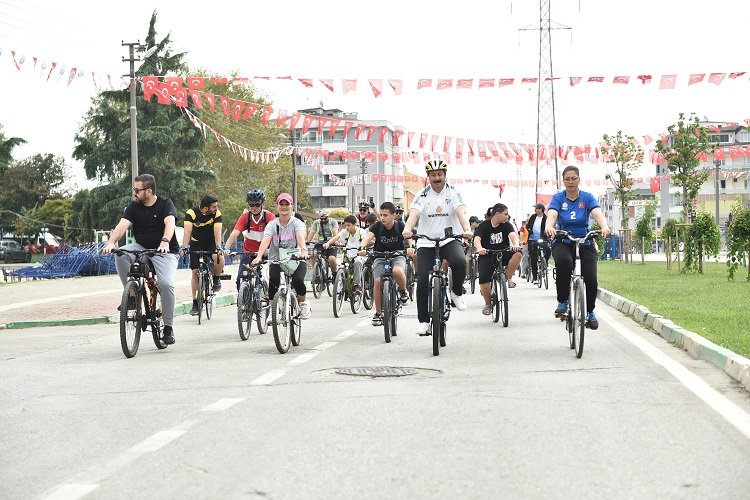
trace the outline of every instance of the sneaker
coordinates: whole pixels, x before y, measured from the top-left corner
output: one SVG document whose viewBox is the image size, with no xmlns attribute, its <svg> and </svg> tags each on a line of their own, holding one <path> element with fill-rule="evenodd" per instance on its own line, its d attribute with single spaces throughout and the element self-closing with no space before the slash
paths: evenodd
<svg viewBox="0 0 750 500">
<path fill-rule="evenodd" d="M 383 318 L 382 314 L 378 313 L 375 313 L 372 319 L 372 325 L 375 326 L 382 326 L 383 322 Z"/>
<path fill-rule="evenodd" d="M 301 319 L 309 319 L 311 316 L 311 309 L 309 301 L 302 301 L 304 302 L 300 302 L 300 315 Z"/>
<path fill-rule="evenodd" d="M 566 300 L 558 304 L 557 308 L 555 310 L 555 317 L 564 317 L 567 315 L 568 307 L 568 300 Z"/>
<path fill-rule="evenodd" d="M 408 304 L 409 300 L 409 296 L 407 291 L 405 290 L 399 292 L 399 299 L 402 305 L 404 305 Z"/>
<path fill-rule="evenodd" d="M 215 292 L 219 291 L 222 287 L 221 281 L 220 278 L 215 276 L 213 279 L 213 291 Z"/>
<path fill-rule="evenodd" d="M 588 313 L 587 320 L 587 325 L 590 329 L 594 330 L 598 329 L 599 324 L 593 312 L 594 311 L 592 311 Z"/>
<path fill-rule="evenodd" d="M 193 303 L 192 308 L 189 312 L 190 315 L 193 316 L 197 316 L 198 314 L 198 304 L 196 300 L 194 300 Z"/>
<path fill-rule="evenodd" d="M 165 327 L 164 325 L 163 336 L 163 340 L 165 344 L 170 345 L 174 344 L 175 343 L 175 339 L 173 334 L 173 330 L 172 326 L 168 325 L 166 325 Z"/>
<path fill-rule="evenodd" d="M 462 296 L 457 295 L 453 292 L 451 290 L 451 299 L 453 304 L 457 310 L 462 311 L 466 310 L 466 305 Z"/>
<path fill-rule="evenodd" d="M 415 332 L 417 335 L 424 336 L 429 335 L 430 324 L 428 323 L 419 323 L 418 327 L 416 328 Z"/>
</svg>

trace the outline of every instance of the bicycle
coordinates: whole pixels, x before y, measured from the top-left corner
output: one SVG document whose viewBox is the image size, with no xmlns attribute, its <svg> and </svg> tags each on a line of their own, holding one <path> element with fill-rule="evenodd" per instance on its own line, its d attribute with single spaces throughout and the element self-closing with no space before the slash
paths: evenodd
<svg viewBox="0 0 750 500">
<path fill-rule="evenodd" d="M 211 256 L 217 253 L 217 251 L 191 250 L 189 253 L 191 257 L 195 256 L 198 258 L 197 279 L 196 296 L 193 298 L 197 300 L 198 308 L 198 323 L 200 326 L 204 308 L 205 310 L 206 319 L 211 319 L 214 299 L 213 282 L 214 277 L 213 270 L 213 263 Z M 208 255 L 208 262 L 205 260 Z"/>
<path fill-rule="evenodd" d="M 407 255 L 406 260 L 406 287 L 410 300 L 413 301 L 414 293 L 416 286 L 416 273 L 414 267 L 413 261 L 411 257 Z"/>
<path fill-rule="evenodd" d="M 440 243 L 447 240 L 454 239 L 459 242 L 463 237 L 462 235 L 453 235 L 452 228 L 448 226 L 445 230 L 445 236 L 441 238 L 432 238 L 428 236 L 419 234 L 412 236 L 416 240 L 423 238 L 435 244 L 435 254 L 433 267 L 429 274 L 428 281 L 428 308 L 430 319 L 430 334 L 433 338 L 433 355 L 439 355 L 439 349 L 446 346 L 447 322 L 450 316 L 450 301 L 448 293 L 448 275 L 442 270 L 440 252 Z"/>
<path fill-rule="evenodd" d="M 349 300 L 352 313 L 357 314 L 361 307 L 363 292 L 362 288 L 358 291 L 354 289 L 353 263 L 349 258 L 347 254 L 345 254 L 341 264 L 340 264 L 334 279 L 333 290 L 333 313 L 336 318 L 340 317 L 342 305 L 345 300 Z"/>
<path fill-rule="evenodd" d="M 564 316 L 557 316 L 565 323 L 569 334 L 570 348 L 575 350 L 577 358 L 581 358 L 583 352 L 585 333 L 585 328 L 588 327 L 587 322 L 586 285 L 581 272 L 581 247 L 586 241 L 591 240 L 600 235 L 601 231 L 589 231 L 583 238 L 574 238 L 570 232 L 558 230 L 555 237 L 572 241 L 574 249 L 574 269 L 570 281 L 570 290 L 568 302 L 568 308 Z"/>
<path fill-rule="evenodd" d="M 290 345 L 299 346 L 301 335 L 301 310 L 299 300 L 291 282 L 292 277 L 285 272 L 282 265 L 292 260 L 305 261 L 302 257 L 293 256 L 289 258 L 278 260 L 268 260 L 269 264 L 276 264 L 280 266 L 280 271 L 284 279 L 280 281 L 279 287 L 273 299 L 271 310 L 274 340 L 277 350 L 283 354 L 289 351 Z"/>
<path fill-rule="evenodd" d="M 270 311 L 268 296 L 268 286 L 262 275 L 262 263 L 253 266 L 241 261 L 239 270 L 240 276 L 240 284 L 237 299 L 237 316 L 239 335 L 243 341 L 249 339 L 253 318 L 255 318 L 260 335 L 267 333 L 267 321 Z M 257 256 L 257 252 L 236 252 L 231 255 L 246 255 L 250 258 Z"/>
<path fill-rule="evenodd" d="M 477 281 L 478 277 L 478 255 L 474 246 L 471 244 L 470 250 L 469 263 L 469 267 L 467 275 L 467 279 L 470 283 L 470 290 L 472 294 L 474 294 Z"/>
<path fill-rule="evenodd" d="M 368 252 L 367 258 L 362 268 L 362 303 L 366 310 L 371 310 L 374 305 L 374 287 L 373 264 L 372 254 Z"/>
<path fill-rule="evenodd" d="M 153 340 L 158 349 L 164 349 L 168 346 L 163 339 L 161 302 L 157 279 L 152 265 L 149 265 L 149 259 L 155 256 L 160 255 L 158 249 L 135 250 L 115 249 L 112 253 L 121 256 L 128 254 L 135 256 L 131 262 L 126 283 L 123 292 L 120 308 L 120 335 L 121 345 L 124 355 L 128 358 L 134 357 L 138 351 L 141 331 L 151 327 Z M 141 260 L 143 256 L 147 256 L 147 260 Z"/>
<path fill-rule="evenodd" d="M 403 256 L 409 259 L 403 251 L 391 251 L 383 252 L 373 251 L 373 258 L 381 258 L 385 259 L 383 273 L 380 277 L 380 283 L 381 305 L 383 317 L 384 334 L 386 343 L 391 343 L 391 336 L 397 336 L 397 321 L 401 306 L 399 298 L 398 284 L 393 273 L 393 261 L 396 257 Z"/>
<path fill-rule="evenodd" d="M 333 279 L 331 276 L 331 271 L 326 252 L 323 248 L 322 243 L 316 243 L 313 248 L 315 255 L 315 262 L 312 271 L 312 280 L 311 285 L 314 297 L 317 299 L 321 296 L 324 289 L 326 289 L 329 297 L 333 297 L 332 288 Z"/>
<path fill-rule="evenodd" d="M 488 254 L 493 254 L 496 260 L 491 281 L 490 303 L 493 322 L 497 323 L 502 316 L 503 327 L 507 327 L 509 322 L 508 295 L 508 286 L 507 267 L 502 264 L 502 254 L 508 252 L 514 252 L 510 249 L 495 250 L 487 249 Z"/>
<path fill-rule="evenodd" d="M 534 243 L 537 247 L 537 285 L 540 289 L 543 283 L 546 290 L 548 288 L 549 283 L 548 272 L 548 264 L 545 256 L 545 252 L 549 247 L 549 243 L 546 241 L 541 239 Z"/>
</svg>

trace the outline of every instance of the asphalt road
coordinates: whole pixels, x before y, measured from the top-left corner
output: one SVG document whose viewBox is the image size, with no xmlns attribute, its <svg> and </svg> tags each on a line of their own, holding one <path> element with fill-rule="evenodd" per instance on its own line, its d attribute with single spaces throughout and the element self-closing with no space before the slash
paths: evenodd
<svg viewBox="0 0 750 500">
<path fill-rule="evenodd" d="M 400 321 L 400 335 L 385 345 L 381 329 L 369 326 L 370 311 L 352 315 L 345 304 L 343 318 L 333 319 L 329 297 L 313 300 L 313 317 L 303 324 L 302 344 L 283 356 L 276 351 L 271 333 L 240 341 L 234 306 L 216 309 L 214 318 L 200 326 L 194 317 L 178 316 L 175 325 L 176 344 L 160 352 L 145 336 L 136 358 L 125 359 L 120 349 L 117 324 L 0 331 L 0 498 L 130 498 L 637 498 L 746 498 L 750 489 L 750 403 L 747 392 L 717 368 L 691 358 L 608 307 L 600 305 L 600 330 L 588 334 L 583 359 L 576 359 L 561 323 L 553 318 L 554 294 L 522 283 L 511 292 L 510 327 L 504 328 L 481 315 L 480 296 L 469 296 L 467 312 L 454 312 L 449 322 L 448 345 L 437 358 L 431 355 L 431 339 L 414 335 L 416 307 L 409 305 Z M 413 367 L 416 375 L 378 378 L 338 374 L 342 367 Z"/>
</svg>

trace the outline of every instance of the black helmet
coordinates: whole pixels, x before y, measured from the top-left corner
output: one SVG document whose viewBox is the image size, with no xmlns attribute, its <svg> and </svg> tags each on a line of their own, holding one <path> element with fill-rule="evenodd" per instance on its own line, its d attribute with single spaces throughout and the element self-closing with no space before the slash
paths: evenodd
<svg viewBox="0 0 750 500">
<path fill-rule="evenodd" d="M 246 202 L 250 204 L 250 203 L 255 204 L 262 204 L 266 201 L 266 197 L 263 191 L 258 189 L 253 189 L 247 193 L 246 198 Z"/>
</svg>

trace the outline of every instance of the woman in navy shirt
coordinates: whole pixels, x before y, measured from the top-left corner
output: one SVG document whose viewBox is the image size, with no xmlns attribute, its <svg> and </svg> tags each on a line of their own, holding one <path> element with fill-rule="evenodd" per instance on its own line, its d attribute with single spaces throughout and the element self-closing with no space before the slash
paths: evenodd
<svg viewBox="0 0 750 500">
<path fill-rule="evenodd" d="M 610 231 L 602 211 L 596 199 L 592 194 L 579 189 L 580 179 L 579 168 L 569 165 L 563 172 L 563 181 L 566 189 L 554 195 L 549 205 L 545 233 L 552 238 L 556 235 L 556 228 L 558 221 L 561 230 L 569 231 L 576 238 L 584 237 L 589 231 L 589 216 L 593 217 L 601 229 L 602 236 L 608 236 Z M 567 312 L 570 287 L 570 279 L 574 266 L 574 248 L 569 240 L 554 239 L 552 243 L 552 253 L 556 268 L 556 284 L 558 305 L 555 311 L 555 317 L 563 317 Z M 592 329 L 598 329 L 598 322 L 594 314 L 595 302 L 598 288 L 597 275 L 598 252 L 590 240 L 582 247 L 581 264 L 581 272 L 586 284 L 587 326 Z"/>
</svg>

